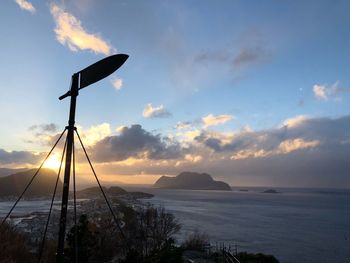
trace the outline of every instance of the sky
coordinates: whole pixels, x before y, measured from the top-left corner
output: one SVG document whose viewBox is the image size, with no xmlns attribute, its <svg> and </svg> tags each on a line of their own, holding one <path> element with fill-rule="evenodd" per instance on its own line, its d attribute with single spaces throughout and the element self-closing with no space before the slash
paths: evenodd
<svg viewBox="0 0 350 263">
<path fill-rule="evenodd" d="M 175 175 L 183 171 L 206 172 L 235 186 L 336 187 L 350 187 L 350 79 L 349 70 L 350 22 L 350 3 L 346 1 L 190 1 L 151 0 L 147 1 L 99 1 L 95 0 L 49 1 L 6 0 L 1 2 L 0 29 L 0 123 L 0 168 L 37 167 L 67 123 L 69 98 L 59 102 L 58 97 L 68 91 L 72 74 L 109 55 L 120 53 L 129 54 L 129 59 L 117 72 L 81 91 L 78 98 L 76 124 L 98 173 L 105 183 L 152 183 L 163 175 Z M 90 182 L 92 177 L 78 146 L 77 172 L 81 182 Z M 57 169 L 62 148 L 60 144 L 45 166 Z"/>
</svg>

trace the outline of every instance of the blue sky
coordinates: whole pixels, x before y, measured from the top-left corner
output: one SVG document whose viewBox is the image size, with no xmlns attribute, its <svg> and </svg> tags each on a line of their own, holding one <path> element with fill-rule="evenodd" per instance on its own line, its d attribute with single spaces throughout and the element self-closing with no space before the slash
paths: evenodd
<svg viewBox="0 0 350 263">
<path fill-rule="evenodd" d="M 54 123 L 59 131 L 66 125 L 68 114 L 68 100 L 58 101 L 58 97 L 67 91 L 72 73 L 76 72 L 102 58 L 113 53 L 127 53 L 130 57 L 123 67 L 106 79 L 82 91 L 78 98 L 77 124 L 87 131 L 104 123 L 109 125 L 111 131 L 102 134 L 96 141 L 101 140 L 106 136 L 118 136 L 117 127 L 140 124 L 144 130 L 153 134 L 171 138 L 182 144 L 184 130 L 179 130 L 175 125 L 185 122 L 190 126 L 185 129 L 200 134 L 238 134 L 242 131 L 249 130 L 254 132 L 269 131 L 280 128 L 287 119 L 302 117 L 307 120 L 327 118 L 331 121 L 349 115 L 350 103 L 349 54 L 350 38 L 349 23 L 350 4 L 346 1 L 129 1 L 9 1 L 2 2 L 0 21 L 0 51 L 1 111 L 0 148 L 6 152 L 17 151 L 41 152 L 47 150 L 47 144 L 28 142 L 33 136 L 31 127 Z M 73 43 L 76 31 L 59 26 L 61 22 L 85 33 L 81 43 Z M 119 78 L 123 83 L 118 91 L 111 83 Z M 27 163 L 10 163 L 2 162 L 3 166 L 23 165 Z M 143 113 L 147 104 L 151 104 L 148 115 Z M 109 47 L 107 51 L 97 45 L 101 42 Z M 313 148 L 309 142 L 304 139 L 305 148 Z M 162 174 L 167 172 L 163 171 L 151 174 Z"/>
</svg>

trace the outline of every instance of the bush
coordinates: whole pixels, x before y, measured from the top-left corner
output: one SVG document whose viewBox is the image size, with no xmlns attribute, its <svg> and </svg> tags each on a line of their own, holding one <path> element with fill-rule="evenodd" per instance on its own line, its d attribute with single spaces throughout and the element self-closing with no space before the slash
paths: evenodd
<svg viewBox="0 0 350 263">
<path fill-rule="evenodd" d="M 194 250 L 201 251 L 205 251 L 205 249 L 209 243 L 209 238 L 207 234 L 202 232 L 202 233 L 197 230 L 196 230 L 191 234 L 189 235 L 182 245 L 183 248 L 187 250 Z"/>
<path fill-rule="evenodd" d="M 29 250 L 26 239 L 23 234 L 18 231 L 14 226 L 10 224 L 5 223 L 0 226 L 0 262 L 8 263 L 23 262 L 29 262 L 27 263 L 35 262 L 35 258 L 33 254 Z"/>
</svg>

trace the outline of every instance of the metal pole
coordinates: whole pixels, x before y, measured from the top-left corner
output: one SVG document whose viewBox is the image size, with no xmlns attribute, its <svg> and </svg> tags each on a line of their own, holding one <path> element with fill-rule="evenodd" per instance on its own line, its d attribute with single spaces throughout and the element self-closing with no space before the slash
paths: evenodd
<svg viewBox="0 0 350 263">
<path fill-rule="evenodd" d="M 70 107 L 69 120 L 67 130 L 68 128 L 67 139 L 67 150 L 65 164 L 65 169 L 63 189 L 62 195 L 61 212 L 60 220 L 59 225 L 59 234 L 57 251 L 56 260 L 57 263 L 64 263 L 64 246 L 66 227 L 66 222 L 68 202 L 69 191 L 70 173 L 72 157 L 72 153 L 74 140 L 74 131 L 76 104 L 76 99 L 78 95 L 79 83 L 79 78 L 80 74 L 75 73 L 72 77 L 72 83 L 70 91 L 71 100 L 70 103 Z"/>
</svg>

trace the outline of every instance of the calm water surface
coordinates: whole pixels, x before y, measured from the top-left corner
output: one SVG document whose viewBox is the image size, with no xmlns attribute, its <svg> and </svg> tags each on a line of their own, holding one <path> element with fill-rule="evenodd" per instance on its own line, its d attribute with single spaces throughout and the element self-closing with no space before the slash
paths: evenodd
<svg viewBox="0 0 350 263">
<path fill-rule="evenodd" d="M 247 188 L 249 192 L 242 192 L 237 189 L 231 192 L 216 191 L 165 190 L 146 187 L 124 187 L 128 190 L 148 192 L 154 194 L 154 198 L 146 200 L 156 205 L 161 205 L 174 214 L 182 224 L 182 233 L 178 236 L 179 242 L 188 234 L 198 229 L 207 233 L 212 243 L 219 242 L 224 242 L 238 245 L 238 249 L 242 251 L 260 252 L 275 255 L 282 263 L 309 262 L 307 263 L 325 262 L 350 263 L 350 190 L 302 189 L 277 189 L 282 193 L 274 194 L 262 193 L 263 188 Z M 37 211 L 46 212 L 49 207 L 49 201 L 37 201 L 31 202 L 20 202 L 13 214 L 17 215 Z M 0 202 L 0 217 L 7 213 L 13 202 Z"/>
<path fill-rule="evenodd" d="M 219 242 L 237 243 L 240 250 L 273 254 L 283 263 L 306 262 L 344 262 L 350 263 L 350 190 L 302 189 L 277 189 L 282 193 L 274 194 L 262 193 L 263 188 L 247 188 L 249 192 L 242 192 L 237 189 L 231 192 L 214 191 L 167 190 L 147 188 L 129 188 L 129 190 L 138 190 L 152 193 L 156 196 L 148 201 L 156 205 L 161 205 L 174 214 L 182 224 L 182 233 L 179 237 L 180 240 L 187 234 L 197 229 L 204 231 L 209 235 L 212 243 Z"/>
</svg>

